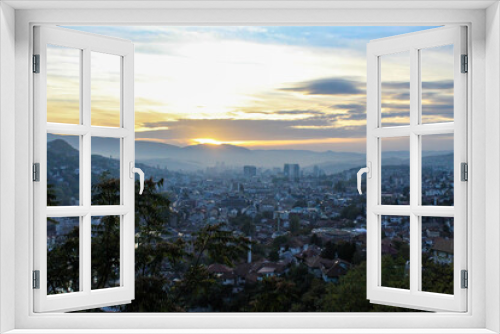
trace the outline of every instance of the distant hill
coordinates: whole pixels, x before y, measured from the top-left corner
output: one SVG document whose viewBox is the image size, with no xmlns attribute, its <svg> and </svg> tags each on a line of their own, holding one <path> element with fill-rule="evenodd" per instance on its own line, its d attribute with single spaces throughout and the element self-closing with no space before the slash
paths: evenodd
<svg viewBox="0 0 500 334">
<path fill-rule="evenodd" d="M 254 150 L 232 145 L 214 145 L 204 144 L 181 147 L 162 143 L 143 141 L 136 141 L 136 160 L 152 167 L 167 168 L 173 171 L 191 171 L 202 170 L 208 167 L 212 167 L 219 163 L 223 163 L 227 166 L 239 167 L 245 165 L 254 165 L 258 167 L 271 168 L 276 167 L 283 168 L 284 163 L 298 163 L 303 170 L 309 171 L 316 165 L 329 174 L 340 172 L 347 169 L 366 165 L 366 154 L 351 152 L 342 152 L 328 151 L 320 152 L 305 150 Z M 92 154 L 98 154 L 107 157 L 116 155 L 117 139 L 97 137 L 93 139 Z M 409 155 L 407 151 L 391 151 L 382 153 L 384 164 L 397 165 L 409 164 Z M 48 135 L 48 142 L 57 139 L 63 139 L 76 149 L 79 145 L 77 136 L 68 136 Z M 431 151 L 423 153 L 424 157 L 450 154 L 445 151 Z"/>
</svg>

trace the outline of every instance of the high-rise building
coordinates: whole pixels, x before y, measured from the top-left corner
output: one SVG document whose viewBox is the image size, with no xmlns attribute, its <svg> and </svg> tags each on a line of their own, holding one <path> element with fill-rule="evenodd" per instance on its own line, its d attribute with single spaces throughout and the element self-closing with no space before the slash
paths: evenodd
<svg viewBox="0 0 500 334">
<path fill-rule="evenodd" d="M 284 167 L 284 175 L 290 180 L 298 180 L 299 178 L 300 169 L 299 164 L 285 164 Z"/>
<path fill-rule="evenodd" d="M 256 176 L 257 170 L 255 166 L 250 166 L 248 165 L 243 167 L 244 176 L 247 178 L 252 178 L 250 177 Z"/>
</svg>

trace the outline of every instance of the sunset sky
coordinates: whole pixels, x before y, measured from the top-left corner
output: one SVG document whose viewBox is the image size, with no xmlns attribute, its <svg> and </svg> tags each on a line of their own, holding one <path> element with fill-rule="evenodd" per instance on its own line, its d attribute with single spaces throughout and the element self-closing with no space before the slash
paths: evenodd
<svg viewBox="0 0 500 334">
<path fill-rule="evenodd" d="M 430 28 L 428 27 L 154 27 L 70 27 L 75 29 L 132 40 L 135 45 L 135 99 L 136 139 L 151 140 L 182 146 L 200 143 L 229 143 L 254 149 L 273 148 L 349 151 L 365 152 L 366 44 L 371 40 Z M 425 122 L 448 121 L 453 119 L 452 47 L 441 47 L 434 50 L 424 50 L 422 54 L 423 108 Z M 48 79 L 48 121 L 78 122 L 77 101 L 73 98 L 78 87 L 78 77 L 70 71 L 78 65 L 78 58 L 68 50 L 55 47 L 47 65 L 52 74 Z M 117 122 L 118 98 L 116 91 L 119 86 L 117 65 L 118 61 L 111 56 L 97 54 L 92 60 L 92 125 L 116 126 Z M 407 54 L 382 58 L 382 69 L 389 69 L 383 77 L 383 125 L 407 124 L 409 97 L 409 66 Z"/>
</svg>

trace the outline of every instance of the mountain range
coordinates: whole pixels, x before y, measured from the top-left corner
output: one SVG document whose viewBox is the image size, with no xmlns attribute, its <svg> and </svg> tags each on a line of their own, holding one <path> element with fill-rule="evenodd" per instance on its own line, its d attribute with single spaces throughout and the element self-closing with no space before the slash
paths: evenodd
<svg viewBox="0 0 500 334">
<path fill-rule="evenodd" d="M 223 162 L 227 166 L 240 167 L 246 165 L 253 165 L 258 167 L 271 168 L 275 167 L 282 168 L 285 163 L 298 163 L 302 170 L 312 170 L 316 165 L 328 174 L 339 172 L 348 169 L 365 165 L 366 161 L 366 154 L 354 152 L 343 152 L 327 151 L 319 152 L 307 150 L 252 150 L 242 147 L 227 144 L 217 145 L 203 144 L 181 147 L 162 143 L 145 141 L 136 141 L 136 158 L 137 162 L 156 167 L 165 168 L 174 171 L 190 171 L 203 170 L 208 167 L 212 167 Z M 118 140 L 114 138 L 92 137 L 92 154 L 117 157 Z M 390 151 L 382 153 L 383 164 L 400 165 L 409 163 L 409 153 L 404 151 Z M 79 148 L 79 140 L 77 136 L 65 136 L 48 134 L 48 142 L 58 139 L 62 139 L 75 148 Z M 429 151 L 423 153 L 424 157 L 450 154 L 450 151 Z"/>
</svg>

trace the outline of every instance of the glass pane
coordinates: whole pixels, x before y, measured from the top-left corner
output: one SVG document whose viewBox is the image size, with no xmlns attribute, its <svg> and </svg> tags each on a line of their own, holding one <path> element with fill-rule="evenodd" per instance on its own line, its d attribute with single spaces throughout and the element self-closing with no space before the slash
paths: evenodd
<svg viewBox="0 0 500 334">
<path fill-rule="evenodd" d="M 410 187 L 409 164 L 410 154 L 409 143 L 409 137 L 397 137 L 393 138 L 381 138 L 381 145 L 382 156 L 381 161 L 381 205 L 409 205 L 409 191 Z"/>
<path fill-rule="evenodd" d="M 91 266 L 92 276 L 91 289 L 100 289 L 120 286 L 120 216 L 96 216 L 91 218 L 92 230 L 91 253 Z"/>
<path fill-rule="evenodd" d="M 59 46 L 51 45 L 47 45 L 47 58 L 46 62 L 47 78 L 47 122 L 74 124 L 79 124 L 80 120 L 80 60 L 81 50 Z"/>
<path fill-rule="evenodd" d="M 422 291 L 450 294 L 453 294 L 453 281 L 454 233 L 454 229 L 453 218 L 433 217 L 422 217 Z"/>
<path fill-rule="evenodd" d="M 92 154 L 91 161 L 91 169 L 92 173 L 91 177 L 92 187 L 92 205 L 120 205 L 120 139 L 116 138 L 92 137 L 91 142 L 91 150 Z"/>
<path fill-rule="evenodd" d="M 79 291 L 79 246 L 80 242 L 79 231 L 80 217 L 64 217 L 62 218 L 47 218 L 47 295 L 59 294 Z"/>
<path fill-rule="evenodd" d="M 382 279 L 382 286 L 405 289 L 409 289 L 409 276 L 410 232 L 410 219 L 406 216 L 381 216 L 381 227 Z"/>
<path fill-rule="evenodd" d="M 76 206 L 80 205 L 80 157 L 79 150 L 80 140 L 79 136 L 69 135 L 47 134 L 47 206 Z"/>
<path fill-rule="evenodd" d="M 421 74 L 422 96 L 421 109 L 422 107 L 422 123 L 426 123 L 449 122 L 454 120 L 454 64 L 453 45 L 448 45 L 420 50 L 421 64 Z"/>
<path fill-rule="evenodd" d="M 120 107 L 121 85 L 121 56 L 92 52 L 91 55 L 91 125 L 94 126 L 120 127 Z"/>
<path fill-rule="evenodd" d="M 422 205 L 449 206 L 454 206 L 454 167 L 453 134 L 448 134 L 444 135 L 432 135 L 422 136 Z"/>
<path fill-rule="evenodd" d="M 410 121 L 410 54 L 408 50 L 405 52 L 380 56 L 380 63 L 381 91 L 381 114 L 382 126 L 387 126 L 408 125 Z"/>
</svg>

